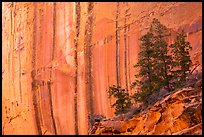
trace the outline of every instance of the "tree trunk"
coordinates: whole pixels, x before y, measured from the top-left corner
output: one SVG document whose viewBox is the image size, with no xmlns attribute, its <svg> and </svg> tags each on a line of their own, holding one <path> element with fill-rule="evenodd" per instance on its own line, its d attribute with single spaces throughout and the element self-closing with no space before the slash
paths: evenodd
<svg viewBox="0 0 204 137">
<path fill-rule="evenodd" d="M 124 24 L 124 59 L 125 73 L 125 79 L 126 87 L 126 91 L 128 91 L 128 82 L 127 69 L 127 47 L 126 43 L 127 45 L 126 40 L 126 19 L 128 11 L 128 9 L 125 10 Z"/>
<path fill-rule="evenodd" d="M 120 60 L 119 45 L 119 34 L 120 36 L 119 31 L 118 25 L 119 15 L 119 2 L 117 2 L 116 13 L 116 72 L 117 86 L 120 86 Z"/>
</svg>

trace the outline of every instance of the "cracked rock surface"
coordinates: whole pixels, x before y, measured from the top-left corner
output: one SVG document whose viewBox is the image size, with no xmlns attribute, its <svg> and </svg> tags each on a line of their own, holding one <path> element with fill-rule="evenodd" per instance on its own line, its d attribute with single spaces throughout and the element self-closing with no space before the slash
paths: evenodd
<svg viewBox="0 0 204 137">
<path fill-rule="evenodd" d="M 144 135 L 189 135 L 202 134 L 202 80 L 196 82 L 195 87 L 185 87 L 178 90 L 174 91 L 162 99 L 163 100 L 158 101 L 153 105 L 149 107 L 145 110 L 133 116 L 134 117 L 127 121 L 109 121 L 98 123 L 94 125 L 94 129 L 91 134 L 99 134 L 103 135 L 120 134 Z"/>
</svg>

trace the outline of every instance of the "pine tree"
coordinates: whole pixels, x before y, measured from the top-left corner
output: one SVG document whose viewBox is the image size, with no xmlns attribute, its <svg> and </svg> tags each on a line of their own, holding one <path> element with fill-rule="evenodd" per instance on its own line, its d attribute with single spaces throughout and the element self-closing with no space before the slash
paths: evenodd
<svg viewBox="0 0 204 137">
<path fill-rule="evenodd" d="M 172 64 L 172 59 L 171 55 L 167 54 L 169 53 L 168 48 L 167 38 L 170 34 L 168 32 L 167 28 L 158 21 L 158 19 L 153 19 L 153 20 L 150 26 L 149 32 L 148 32 L 139 39 L 141 41 L 140 50 L 138 61 L 138 63 L 134 66 L 139 68 L 139 72 L 135 75 L 136 79 L 132 84 L 130 88 L 137 87 L 137 91 L 133 96 L 133 97 L 137 103 L 137 101 L 141 101 L 148 105 L 150 99 L 151 101 L 150 96 L 154 93 L 159 91 L 161 87 L 162 88 L 165 88 L 171 91 L 170 85 L 170 81 L 172 77 L 171 74 Z"/>
<path fill-rule="evenodd" d="M 138 63 L 134 66 L 139 69 L 138 73 L 135 75 L 136 79 L 132 84 L 130 88 L 137 87 L 137 92 L 133 96 L 136 102 L 141 101 L 147 105 L 151 99 L 151 95 L 156 92 L 163 88 L 168 89 L 166 90 L 171 91 L 181 86 L 185 81 L 187 74 L 192 63 L 190 59 L 189 50 L 192 49 L 189 42 L 186 42 L 185 39 L 184 32 L 178 35 L 175 43 L 169 46 L 167 42 L 169 34 L 166 27 L 160 23 L 158 19 L 153 19 L 153 22 L 151 24 L 149 32 L 148 32 L 139 39 L 141 42 Z M 172 84 L 172 81 L 176 82 Z M 171 49 L 171 52 L 168 50 Z"/>
<path fill-rule="evenodd" d="M 168 32 L 167 27 L 161 24 L 158 19 L 153 19 L 153 21 L 151 24 L 150 31 L 153 35 L 154 39 L 153 41 L 154 45 L 154 61 L 157 62 L 156 68 L 155 69 L 157 72 L 157 76 L 160 77 L 159 81 L 158 81 L 161 85 L 161 87 L 166 88 L 167 88 L 168 91 L 171 91 L 172 90 L 170 86 L 170 81 L 172 77 L 171 75 L 172 63 L 172 57 L 169 53 L 167 40 L 170 35 Z"/>
<path fill-rule="evenodd" d="M 170 45 L 170 46 L 172 49 L 171 54 L 172 52 L 173 60 L 173 64 L 174 70 L 172 70 L 174 80 L 176 80 L 174 84 L 174 88 L 178 88 L 179 87 L 183 85 L 181 84 L 184 84 L 187 74 L 189 71 L 192 64 L 192 62 L 190 58 L 189 50 L 192 50 L 192 46 L 191 48 L 190 43 L 185 40 L 185 37 L 183 29 L 182 32 L 177 35 L 175 43 Z"/>
<path fill-rule="evenodd" d="M 150 95 L 154 92 L 158 91 L 159 87 L 159 78 L 156 73 L 155 68 L 157 64 L 156 63 L 154 58 L 155 56 L 155 51 L 154 45 L 152 42 L 153 38 L 153 34 L 151 32 L 147 32 L 146 34 L 142 36 L 139 40 L 141 41 L 140 49 L 138 61 L 136 65 L 133 67 L 139 68 L 139 70 L 138 74 L 135 75 L 136 79 L 133 83 L 131 88 L 137 86 L 138 91 L 142 91 L 134 94 L 133 97 L 136 100 L 134 101 L 139 101 L 146 102 L 149 95 Z M 142 78 L 139 80 L 136 78 Z"/>
<path fill-rule="evenodd" d="M 112 106 L 112 107 L 116 107 L 115 115 L 116 113 L 116 115 L 126 113 L 128 111 L 132 104 L 131 105 L 131 100 L 128 92 L 126 92 L 126 90 L 121 88 L 120 86 L 112 85 L 114 86 L 110 86 L 108 91 L 109 97 L 110 99 L 113 95 L 116 99 L 116 101 Z"/>
</svg>

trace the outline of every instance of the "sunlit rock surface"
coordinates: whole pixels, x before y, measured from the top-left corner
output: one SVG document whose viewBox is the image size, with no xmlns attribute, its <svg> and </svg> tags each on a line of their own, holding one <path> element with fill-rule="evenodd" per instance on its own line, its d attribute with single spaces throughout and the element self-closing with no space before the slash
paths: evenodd
<svg viewBox="0 0 204 137">
<path fill-rule="evenodd" d="M 196 83 L 194 87 L 188 87 L 184 88 L 174 91 L 165 97 L 161 100 L 156 102 L 154 105 L 139 113 L 134 115 L 130 120 L 124 121 L 111 121 L 96 123 L 89 134 L 98 134 L 103 135 L 110 134 L 108 135 L 115 134 L 120 134 L 143 135 L 191 135 L 202 134 L 202 80 Z"/>
<path fill-rule="evenodd" d="M 86 105 L 90 100 L 87 93 L 92 93 L 92 105 L 95 113 L 110 117 L 114 117 L 114 109 L 109 106 L 114 102 L 114 98 L 108 99 L 107 92 L 109 86 L 116 83 L 116 49 L 115 26 L 116 2 L 97 2 L 93 4 L 92 14 L 88 16 L 88 7 L 89 3 L 80 3 L 80 19 L 77 51 L 77 76 L 76 74 L 75 45 L 77 20 L 76 11 L 76 3 L 72 2 L 63 3 L 59 2 L 55 3 L 49 2 L 34 3 L 30 2 L 3 2 L 2 5 L 2 108 L 2 134 L 75 134 L 76 129 L 74 97 L 75 89 L 77 88 L 77 112 L 78 134 L 88 134 L 88 117 L 90 104 Z M 132 66 L 137 63 L 140 41 L 137 39 L 144 34 L 153 18 L 157 18 L 173 32 L 175 33 L 180 29 L 184 28 L 187 35 L 187 39 L 193 48 L 191 55 L 194 64 L 199 67 L 195 70 L 202 71 L 202 2 L 196 2 L 189 3 L 181 2 L 156 2 L 152 3 L 146 2 L 141 2 L 127 3 L 121 2 L 119 8 L 119 27 L 121 27 L 120 34 L 119 51 L 120 69 L 120 77 L 122 88 L 125 88 L 127 81 L 128 87 L 133 81 L 136 70 Z M 130 16 L 126 20 L 127 26 L 126 30 L 127 36 L 126 40 L 127 64 L 127 72 L 125 77 L 124 32 L 124 13 L 128 7 Z M 92 38 L 90 35 L 86 37 L 87 27 L 87 18 L 93 16 L 93 23 L 88 32 L 92 32 Z M 90 76 L 91 80 L 92 92 L 87 90 L 87 74 L 85 73 L 87 69 L 91 70 Z M 84 53 L 91 44 L 91 56 L 92 62 L 86 67 L 88 63 L 87 59 L 89 56 Z M 160 114 L 153 113 L 148 117 L 155 117 L 159 120 Z M 174 35 L 169 39 L 169 43 L 173 43 Z M 84 42 L 91 37 L 91 43 Z M 139 127 L 135 129 L 135 133 L 139 132 Z M 135 92 L 129 89 L 131 95 Z M 185 123 L 181 128 L 187 127 Z M 154 128 L 150 123 L 149 128 Z"/>
</svg>

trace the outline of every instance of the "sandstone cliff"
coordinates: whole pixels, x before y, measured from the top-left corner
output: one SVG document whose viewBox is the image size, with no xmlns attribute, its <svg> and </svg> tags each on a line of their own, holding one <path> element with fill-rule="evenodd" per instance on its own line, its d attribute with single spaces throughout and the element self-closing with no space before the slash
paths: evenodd
<svg viewBox="0 0 204 137">
<path fill-rule="evenodd" d="M 137 62 L 140 41 L 138 39 L 147 29 L 149 24 L 153 18 L 157 18 L 173 32 L 176 32 L 182 28 L 184 28 L 187 35 L 187 39 L 193 48 L 191 52 L 191 57 L 195 66 L 198 66 L 197 71 L 202 72 L 202 2 L 193 2 L 189 3 L 185 2 L 144 2 L 138 3 L 120 2 L 117 7 L 117 2 L 97 2 L 93 3 L 83 2 L 78 3 L 72 2 L 65 3 L 61 2 L 33 2 L 3 2 L 2 5 L 2 111 L 2 134 L 88 134 L 88 130 L 90 126 L 88 119 L 90 115 L 97 114 L 101 114 L 107 117 L 114 117 L 114 109 L 109 105 L 115 100 L 107 98 L 107 90 L 109 86 L 116 83 L 118 77 L 123 88 L 128 88 L 134 79 L 134 75 L 136 71 L 133 67 Z M 118 42 L 116 45 L 116 12 L 118 17 Z M 169 44 L 173 42 L 174 36 L 169 39 Z M 128 89 L 131 95 L 135 92 L 132 90 Z"/>
</svg>

